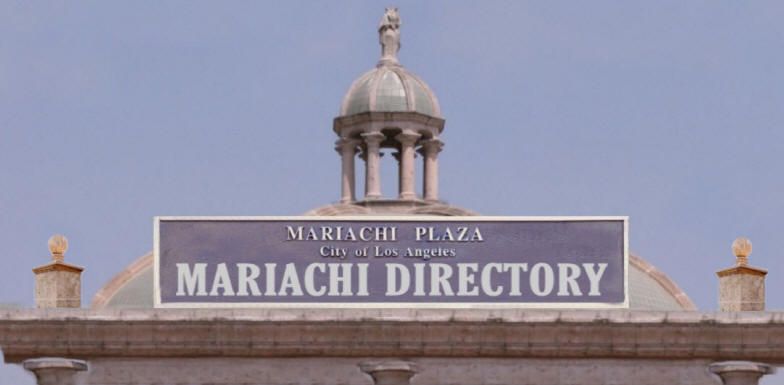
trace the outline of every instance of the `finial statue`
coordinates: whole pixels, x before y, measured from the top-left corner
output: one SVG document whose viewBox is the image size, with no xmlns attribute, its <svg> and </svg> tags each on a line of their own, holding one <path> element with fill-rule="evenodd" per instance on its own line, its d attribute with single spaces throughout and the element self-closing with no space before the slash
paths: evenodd
<svg viewBox="0 0 784 385">
<path fill-rule="evenodd" d="M 736 260 L 735 264 L 738 265 L 742 264 L 744 265 L 748 264 L 748 256 L 751 252 L 752 248 L 752 244 L 750 240 L 744 237 L 739 237 L 733 242 L 732 246 L 733 252 L 736 256 Z"/>
<path fill-rule="evenodd" d="M 382 56 L 379 65 L 392 64 L 398 64 L 397 54 L 401 46 L 400 41 L 400 34 L 399 29 L 402 23 L 399 16 L 397 7 L 387 7 L 384 14 L 381 19 L 378 29 L 379 35 L 379 41 L 382 47 Z"/>
<path fill-rule="evenodd" d="M 66 237 L 60 234 L 56 234 L 50 238 L 48 242 L 49 249 L 52 254 L 52 261 L 64 261 L 63 254 L 67 250 L 68 244 Z"/>
</svg>

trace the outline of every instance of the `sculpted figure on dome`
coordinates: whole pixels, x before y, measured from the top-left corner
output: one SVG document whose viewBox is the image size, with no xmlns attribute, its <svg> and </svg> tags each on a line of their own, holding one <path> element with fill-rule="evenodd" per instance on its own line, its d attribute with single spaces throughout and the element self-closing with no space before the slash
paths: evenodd
<svg viewBox="0 0 784 385">
<path fill-rule="evenodd" d="M 400 48 L 400 34 L 399 29 L 402 23 L 399 16 L 397 7 L 387 7 L 378 27 L 379 33 L 379 41 L 382 47 L 382 54 L 381 63 L 389 62 L 393 63 L 397 63 L 397 53 Z"/>
</svg>

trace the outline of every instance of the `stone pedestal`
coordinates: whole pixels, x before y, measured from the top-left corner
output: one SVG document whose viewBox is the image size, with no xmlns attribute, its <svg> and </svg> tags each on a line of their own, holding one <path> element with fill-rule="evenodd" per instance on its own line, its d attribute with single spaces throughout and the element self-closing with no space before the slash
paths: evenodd
<svg viewBox="0 0 784 385">
<path fill-rule="evenodd" d="M 70 308 L 82 306 L 82 273 L 83 267 L 73 265 L 60 261 L 56 261 L 33 269 L 33 273 L 35 273 L 35 307 L 44 308 Z"/>
<path fill-rule="evenodd" d="M 77 308 L 81 307 L 81 273 L 84 268 L 59 261 L 53 262 L 33 269 L 35 276 L 35 303 L 37 308 Z"/>
<path fill-rule="evenodd" d="M 24 369 L 28 370 L 34 373 L 38 385 L 71 385 L 75 384 L 75 377 L 78 372 L 87 370 L 87 365 L 85 361 L 60 358 L 42 358 L 38 359 L 32 359 L 24 361 L 23 365 Z"/>
<path fill-rule="evenodd" d="M 67 238 L 57 233 L 49 239 L 48 245 L 52 255 L 50 263 L 32 269 L 35 276 L 35 291 L 34 295 L 36 307 L 41 308 L 81 308 L 81 274 L 84 268 L 70 264 L 64 262 L 63 254 L 68 248 Z"/>
<path fill-rule="evenodd" d="M 736 265 L 736 266 L 716 272 L 719 278 L 719 306 L 721 311 L 761 311 L 765 309 L 765 280 L 766 270 L 761 269 L 746 265 Z"/>
<path fill-rule="evenodd" d="M 384 362 L 370 362 L 360 364 L 360 369 L 372 377 L 375 385 L 410 385 L 410 380 L 417 372 L 418 368 L 414 363 L 402 361 L 388 361 Z"/>
<path fill-rule="evenodd" d="M 766 374 L 771 374 L 775 372 L 773 368 L 766 364 L 746 361 L 728 361 L 724 362 L 718 362 L 710 365 L 710 371 L 720 376 L 724 385 L 756 385 L 761 377 Z"/>
</svg>

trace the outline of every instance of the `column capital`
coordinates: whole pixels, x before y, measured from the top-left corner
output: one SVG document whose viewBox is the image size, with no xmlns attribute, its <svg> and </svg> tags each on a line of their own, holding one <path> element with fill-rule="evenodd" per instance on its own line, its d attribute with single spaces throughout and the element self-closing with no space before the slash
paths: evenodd
<svg viewBox="0 0 784 385">
<path fill-rule="evenodd" d="M 360 370 L 370 375 L 374 380 L 375 385 L 406 385 L 410 384 L 410 380 L 419 370 L 418 366 L 412 362 L 400 361 L 388 361 L 384 362 L 368 362 L 359 364 Z"/>
<path fill-rule="evenodd" d="M 35 359 L 30 359 L 23 362 L 23 368 L 34 373 L 39 385 L 70 385 L 75 383 L 74 378 L 77 372 L 87 370 L 87 364 L 85 361 L 61 358 L 39 358 Z"/>
<path fill-rule="evenodd" d="M 425 153 L 437 153 L 441 151 L 444 145 L 444 142 L 437 138 L 434 138 L 421 141 L 422 146 L 420 152 Z"/>
<path fill-rule="evenodd" d="M 408 146 L 413 146 L 416 142 L 421 136 L 421 134 L 409 131 L 404 131 L 399 134 L 395 136 L 395 139 L 403 145 Z"/>
<path fill-rule="evenodd" d="M 725 361 L 711 364 L 709 367 L 709 371 L 720 376 L 724 384 L 731 385 L 753 385 L 757 384 L 760 377 L 767 374 L 774 374 L 776 369 L 767 364 L 747 361 Z"/>
<path fill-rule="evenodd" d="M 344 151 L 349 151 L 353 149 L 355 154 L 358 150 L 358 147 L 361 141 L 359 139 L 349 138 L 339 138 L 335 143 L 335 150 L 342 155 Z"/>
<path fill-rule="evenodd" d="M 385 135 L 379 132 L 371 132 L 369 133 L 365 133 L 361 134 L 361 136 L 364 140 L 364 141 L 367 145 L 376 146 L 380 145 L 380 144 L 386 137 Z"/>
</svg>

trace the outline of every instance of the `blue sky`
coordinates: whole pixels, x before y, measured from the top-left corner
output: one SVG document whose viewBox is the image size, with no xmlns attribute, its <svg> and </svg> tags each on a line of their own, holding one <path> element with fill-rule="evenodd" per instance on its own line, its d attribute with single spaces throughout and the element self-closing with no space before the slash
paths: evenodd
<svg viewBox="0 0 784 385">
<path fill-rule="evenodd" d="M 732 264 L 731 242 L 740 235 L 752 239 L 751 264 L 772 270 L 767 281 L 768 308 L 784 310 L 784 280 L 778 279 L 784 247 L 784 32 L 784 4 L 775 1 L 537 2 L 442 2 L 398 1 L 403 23 L 400 62 L 427 81 L 438 97 L 446 120 L 440 164 L 442 199 L 487 215 L 629 215 L 631 248 L 673 278 L 702 310 L 717 310 L 717 271 Z M 71 241 L 65 260 L 85 267 L 82 298 L 86 305 L 104 282 L 151 248 L 153 215 L 295 215 L 339 199 L 339 158 L 333 148 L 332 121 L 352 80 L 375 65 L 380 53 L 375 29 L 386 3 L 371 1 L 339 2 L 80 2 L 36 3 L 0 2 L 0 218 L 0 257 L 5 267 L 5 279 L 0 281 L 0 301 L 32 306 L 33 268 L 48 261 L 47 238 L 63 232 Z M 383 189 L 388 195 L 394 192 L 392 162 L 386 159 Z"/>
</svg>

